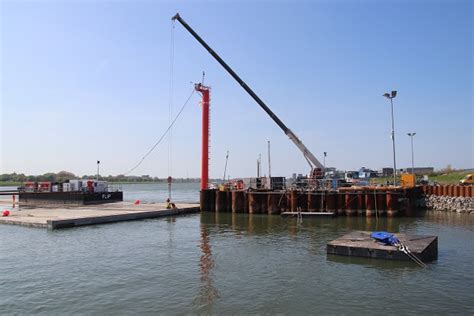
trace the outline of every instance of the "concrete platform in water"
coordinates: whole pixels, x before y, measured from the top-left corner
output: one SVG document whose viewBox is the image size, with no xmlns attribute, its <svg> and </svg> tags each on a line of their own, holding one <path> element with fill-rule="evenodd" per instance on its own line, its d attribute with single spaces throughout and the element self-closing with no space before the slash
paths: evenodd
<svg viewBox="0 0 474 316">
<path fill-rule="evenodd" d="M 327 254 L 349 256 L 396 260 L 411 260 L 406 254 L 398 250 L 393 246 L 388 246 L 375 242 L 370 236 L 372 232 L 364 231 L 354 231 L 328 243 L 327 246 Z M 437 236 L 426 236 L 399 234 L 394 234 L 411 252 L 424 262 L 429 262 L 437 259 L 438 251 L 438 240 Z"/>
<path fill-rule="evenodd" d="M 166 209 L 165 203 L 153 203 L 136 205 L 129 202 L 121 202 L 90 206 L 55 207 L 25 208 L 12 208 L 11 202 L 3 200 L 0 203 L 1 210 L 5 209 L 10 210 L 10 216 L 4 217 L 0 217 L 0 224 L 9 224 L 52 229 L 67 228 L 81 226 L 116 222 L 160 217 L 167 216 L 173 216 L 200 212 L 199 204 L 191 204 L 177 203 L 177 209 Z"/>
</svg>

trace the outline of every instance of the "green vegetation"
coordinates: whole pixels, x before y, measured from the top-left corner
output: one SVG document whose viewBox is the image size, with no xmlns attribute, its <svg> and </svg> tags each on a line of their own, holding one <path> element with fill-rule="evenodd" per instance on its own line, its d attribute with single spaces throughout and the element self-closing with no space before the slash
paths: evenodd
<svg viewBox="0 0 474 316">
<path fill-rule="evenodd" d="M 474 173 L 474 169 L 472 170 L 456 171 L 454 170 L 450 172 L 446 173 L 436 173 L 428 178 L 430 179 L 428 180 L 442 184 L 457 184 L 463 178 L 468 174 Z"/>
<path fill-rule="evenodd" d="M 0 186 L 19 186 L 28 181 L 38 182 L 45 181 L 56 183 L 65 182 L 72 179 L 95 179 L 97 175 L 88 175 L 78 176 L 70 172 L 64 171 L 56 173 L 46 173 L 42 175 L 29 175 L 13 173 L 9 174 L 0 174 Z M 111 175 L 107 176 L 100 176 L 99 179 L 100 180 L 116 183 L 167 183 L 167 178 L 152 177 L 147 175 L 139 176 L 130 176 L 120 175 L 114 176 Z M 189 178 L 185 179 L 177 178 L 172 180 L 174 183 L 191 182 L 199 182 L 200 180 L 196 178 Z"/>
<path fill-rule="evenodd" d="M 393 182 L 393 176 L 389 176 L 391 177 L 385 177 L 371 178 L 370 180 L 370 184 L 376 185 L 383 184 L 385 185 L 387 182 L 387 180 L 389 184 L 392 184 Z"/>
<path fill-rule="evenodd" d="M 19 182 L 14 182 L 4 181 L 0 181 L 0 187 L 5 186 L 13 186 L 17 187 L 21 185 L 23 183 Z"/>
<path fill-rule="evenodd" d="M 437 171 L 430 175 L 428 175 L 428 181 L 443 184 L 458 184 L 460 180 L 468 174 L 474 173 L 474 169 L 468 170 L 459 170 L 451 169 L 449 165 L 447 168 Z M 379 177 L 381 178 L 376 178 L 369 180 L 374 184 L 383 184 L 387 183 L 387 181 L 391 184 L 393 181 L 393 177 Z M 417 181 L 424 178 L 421 176 L 417 176 Z"/>
</svg>

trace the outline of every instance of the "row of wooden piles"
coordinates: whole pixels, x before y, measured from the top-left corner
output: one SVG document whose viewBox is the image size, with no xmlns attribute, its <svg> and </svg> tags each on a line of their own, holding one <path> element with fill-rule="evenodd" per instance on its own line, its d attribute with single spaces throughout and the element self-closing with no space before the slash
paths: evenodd
<svg viewBox="0 0 474 316">
<path fill-rule="evenodd" d="M 350 189 L 341 189 L 337 191 L 304 191 L 300 190 L 278 191 L 251 191 L 235 190 L 229 191 L 207 190 L 201 191 L 200 205 L 202 211 L 217 212 L 228 212 L 258 214 L 280 214 L 284 212 L 330 212 L 336 215 L 357 216 L 393 216 L 402 215 L 408 203 L 416 194 L 415 190 L 379 188 L 363 188 L 358 190 Z"/>
</svg>

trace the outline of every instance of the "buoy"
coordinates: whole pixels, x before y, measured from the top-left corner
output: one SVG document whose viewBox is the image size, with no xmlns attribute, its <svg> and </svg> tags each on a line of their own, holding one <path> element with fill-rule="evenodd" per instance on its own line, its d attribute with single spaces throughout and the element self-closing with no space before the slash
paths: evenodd
<svg viewBox="0 0 474 316">
<path fill-rule="evenodd" d="M 8 210 L 4 210 L 2 214 L 3 217 L 9 216 L 10 215 L 10 211 Z"/>
<path fill-rule="evenodd" d="M 140 204 L 140 200 L 138 198 L 134 203 L 135 205 L 139 205 Z"/>
</svg>

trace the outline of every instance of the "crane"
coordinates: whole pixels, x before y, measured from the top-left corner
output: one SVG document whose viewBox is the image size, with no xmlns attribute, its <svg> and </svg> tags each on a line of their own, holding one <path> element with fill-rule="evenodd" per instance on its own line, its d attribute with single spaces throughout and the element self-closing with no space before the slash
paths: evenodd
<svg viewBox="0 0 474 316">
<path fill-rule="evenodd" d="M 287 127 L 270 109 L 257 95 L 224 61 L 180 16 L 178 12 L 172 19 L 173 21 L 177 21 L 201 44 L 221 65 L 241 86 L 257 103 L 283 131 L 297 147 L 302 153 L 311 168 L 310 177 L 314 179 L 318 179 L 323 178 L 323 166 L 321 163 L 311 152 L 296 135 L 296 134 Z"/>
</svg>

